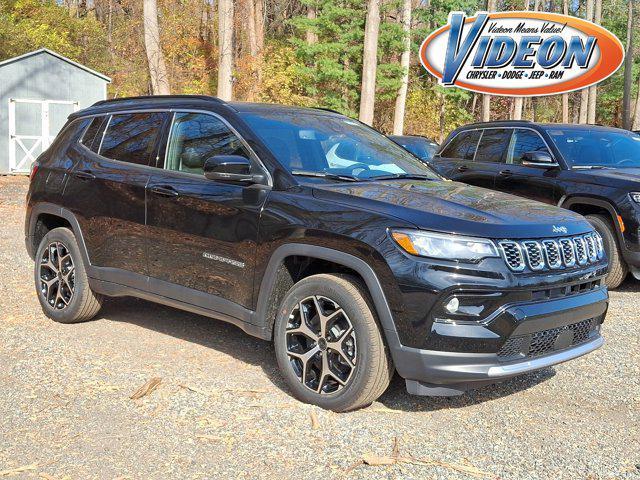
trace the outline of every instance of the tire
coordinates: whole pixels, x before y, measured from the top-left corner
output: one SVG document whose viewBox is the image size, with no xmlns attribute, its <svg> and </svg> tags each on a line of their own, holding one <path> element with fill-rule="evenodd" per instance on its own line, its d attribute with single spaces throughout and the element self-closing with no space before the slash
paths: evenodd
<svg viewBox="0 0 640 480">
<path fill-rule="evenodd" d="M 595 229 L 602 237 L 605 250 L 609 263 L 609 271 L 604 281 L 609 289 L 615 289 L 624 281 L 628 273 L 628 267 L 621 255 L 613 225 L 607 216 L 594 214 L 585 216 Z"/>
<path fill-rule="evenodd" d="M 304 402 L 317 405 L 325 409 L 341 412 L 357 409 L 371 404 L 387 389 L 394 370 L 392 362 L 379 328 L 366 288 L 354 277 L 346 275 L 321 274 L 308 277 L 295 284 L 287 293 L 278 312 L 274 328 L 275 353 L 282 375 L 296 398 Z M 303 309 L 308 318 L 305 329 L 301 323 L 301 313 Z M 305 364 L 301 357 L 312 351 L 316 352 Z M 320 325 L 321 317 L 326 326 L 324 337 Z M 323 317 L 316 315 L 319 307 Z"/>
<path fill-rule="evenodd" d="M 36 292 L 43 311 L 48 318 L 60 323 L 76 323 L 89 320 L 97 314 L 101 307 L 103 297 L 93 292 L 90 288 L 82 256 L 73 233 L 67 228 L 60 227 L 49 231 L 42 240 L 37 250 L 35 258 L 34 276 Z"/>
</svg>

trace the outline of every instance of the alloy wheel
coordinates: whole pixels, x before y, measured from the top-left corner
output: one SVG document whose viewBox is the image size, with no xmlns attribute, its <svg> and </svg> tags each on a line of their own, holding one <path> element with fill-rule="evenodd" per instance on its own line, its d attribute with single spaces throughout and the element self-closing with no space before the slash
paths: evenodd
<svg viewBox="0 0 640 480">
<path fill-rule="evenodd" d="M 299 302 L 290 314 L 286 328 L 286 349 L 290 364 L 299 381 L 307 388 L 319 394 L 329 394 L 337 392 L 347 384 L 355 371 L 357 350 L 355 331 L 350 320 L 344 311 L 335 301 L 323 296 L 310 296 Z"/>
<path fill-rule="evenodd" d="M 67 307 L 73 298 L 75 286 L 75 268 L 69 249 L 61 242 L 57 241 L 49 244 L 44 251 L 40 260 L 40 268 L 39 272 L 40 286 L 40 292 L 48 305 L 55 309 L 63 309 Z"/>
</svg>

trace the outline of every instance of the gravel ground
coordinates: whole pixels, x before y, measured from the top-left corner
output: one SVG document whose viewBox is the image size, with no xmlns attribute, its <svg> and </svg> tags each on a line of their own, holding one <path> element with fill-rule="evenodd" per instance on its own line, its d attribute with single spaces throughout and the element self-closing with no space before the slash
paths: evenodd
<svg viewBox="0 0 640 480">
<path fill-rule="evenodd" d="M 143 301 L 125 298 L 108 301 L 95 321 L 76 325 L 58 325 L 43 316 L 33 290 L 32 265 L 23 244 L 25 178 L 0 177 L 0 274 L 2 289 L 0 300 L 0 478 L 88 479 L 143 478 L 476 478 L 640 478 L 640 284 L 632 280 L 611 295 L 611 307 L 604 327 L 605 347 L 583 358 L 455 398 L 410 397 L 397 377 L 377 404 L 349 414 L 334 414 L 293 400 L 280 378 L 270 344 L 250 337 L 231 325 Z M 162 378 L 158 388 L 140 400 L 129 399 L 138 388 L 153 377 Z M 361 460 L 387 462 L 396 442 L 400 460 L 391 465 L 364 465 Z"/>
</svg>

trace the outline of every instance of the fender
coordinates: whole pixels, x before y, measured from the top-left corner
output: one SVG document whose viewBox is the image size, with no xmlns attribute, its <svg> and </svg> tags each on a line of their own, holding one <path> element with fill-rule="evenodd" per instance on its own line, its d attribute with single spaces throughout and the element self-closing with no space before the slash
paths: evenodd
<svg viewBox="0 0 640 480">
<path fill-rule="evenodd" d="M 617 219 L 618 213 L 613 205 L 607 200 L 597 198 L 576 196 L 572 196 L 568 198 L 562 197 L 557 206 L 568 209 L 575 204 L 581 204 L 597 206 L 606 209 L 609 213 L 617 235 L 619 242 L 623 242 L 622 232 L 619 223 Z M 624 246 L 624 243 L 620 244 Z"/>
<path fill-rule="evenodd" d="M 349 268 L 357 272 L 365 282 L 375 306 L 379 319 L 392 354 L 401 345 L 390 308 L 379 279 L 371 266 L 361 259 L 350 254 L 320 246 L 305 244 L 287 244 L 279 247 L 275 250 L 270 259 L 260 285 L 257 306 L 252 323 L 261 327 L 271 338 L 273 333 L 273 323 L 267 320 L 268 303 L 274 288 L 278 270 L 287 256 L 305 256 L 333 262 Z"/>
<path fill-rule="evenodd" d="M 33 251 L 32 242 L 35 233 L 36 221 L 40 214 L 51 214 L 63 218 L 69 222 L 76 237 L 84 263 L 88 271 L 93 268 L 89 258 L 88 253 L 82 232 L 78 221 L 74 214 L 69 210 L 56 204 L 44 202 L 33 205 L 29 219 L 27 240 L 28 242 L 28 251 L 32 259 L 35 255 L 35 251 Z"/>
</svg>

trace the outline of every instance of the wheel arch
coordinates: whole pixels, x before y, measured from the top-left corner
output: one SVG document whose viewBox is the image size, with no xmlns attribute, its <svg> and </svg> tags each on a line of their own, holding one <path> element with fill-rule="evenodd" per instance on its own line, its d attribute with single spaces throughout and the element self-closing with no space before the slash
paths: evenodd
<svg viewBox="0 0 640 480">
<path fill-rule="evenodd" d="M 54 228 L 61 227 L 66 227 L 71 229 L 77 241 L 85 265 L 89 267 L 91 264 L 89 260 L 86 247 L 81 229 L 78 221 L 74 214 L 69 210 L 57 205 L 49 203 L 38 203 L 32 207 L 29 219 L 27 243 L 27 250 L 32 259 L 35 258 L 35 254 L 38 247 L 39 243 L 46 234 L 43 230 L 38 231 L 40 225 L 50 226 Z M 56 223 L 56 219 L 59 219 L 59 223 Z"/>
<path fill-rule="evenodd" d="M 561 202 L 559 206 L 570 210 L 585 216 L 591 214 L 603 214 L 608 216 L 613 224 L 618 242 L 622 241 L 622 233 L 618 218 L 619 215 L 613 204 L 604 199 L 574 196 L 575 197 L 570 197 Z"/>
<path fill-rule="evenodd" d="M 295 257 L 309 259 L 313 261 L 329 262 L 342 268 L 341 273 L 347 273 L 354 272 L 363 282 L 368 290 L 389 347 L 393 353 L 394 348 L 400 344 L 390 307 L 378 276 L 371 266 L 363 260 L 351 254 L 321 246 L 306 244 L 285 244 L 275 250 L 270 259 L 260 284 L 256 308 L 254 322 L 259 324 L 268 338 L 272 338 L 275 319 L 282 299 L 291 286 L 295 283 L 287 268 L 287 261 Z M 307 274 L 321 273 L 311 270 Z M 304 274 L 299 279 L 310 275 Z M 322 273 L 333 273 L 324 271 Z"/>
</svg>

